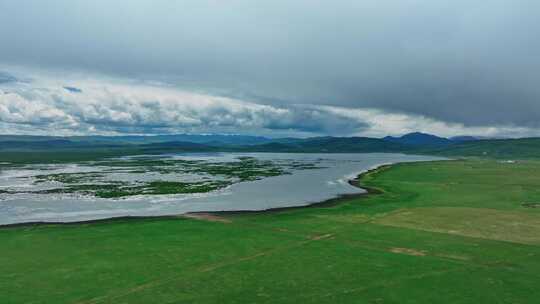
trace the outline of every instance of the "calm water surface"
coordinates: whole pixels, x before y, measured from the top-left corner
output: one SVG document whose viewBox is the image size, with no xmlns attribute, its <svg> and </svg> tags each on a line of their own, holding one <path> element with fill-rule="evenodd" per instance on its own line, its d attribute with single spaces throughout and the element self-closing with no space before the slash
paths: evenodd
<svg viewBox="0 0 540 304">
<path fill-rule="evenodd" d="M 106 199 L 84 196 L 62 195 L 5 195 L 0 198 L 0 224 L 8 224 L 30 222 L 69 222 L 125 216 L 151 216 L 180 214 L 196 211 L 262 210 L 280 207 L 300 206 L 322 201 L 344 194 L 362 193 L 366 191 L 350 185 L 347 181 L 362 172 L 381 165 L 402 162 L 428 161 L 442 159 L 436 157 L 380 153 L 358 154 L 248 153 L 216 153 L 212 154 L 178 154 L 173 156 L 182 159 L 199 159 L 213 161 L 229 161 L 241 156 L 249 156 L 264 160 L 312 161 L 325 168 L 293 171 L 293 174 L 265 178 L 261 180 L 238 183 L 226 188 L 208 193 L 164 195 L 143 195 L 120 199 Z M 18 183 L 17 187 L 35 187 L 34 185 L 21 183 L 21 176 L 32 174 L 30 169 L 0 172 L 0 189 Z M 75 165 L 64 165 L 63 170 L 84 170 Z"/>
</svg>

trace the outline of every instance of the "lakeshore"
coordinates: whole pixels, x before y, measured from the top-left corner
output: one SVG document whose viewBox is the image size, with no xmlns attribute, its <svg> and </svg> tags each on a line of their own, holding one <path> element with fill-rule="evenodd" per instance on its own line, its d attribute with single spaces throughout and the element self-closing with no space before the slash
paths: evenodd
<svg viewBox="0 0 540 304">
<path fill-rule="evenodd" d="M 536 303 L 540 296 L 536 287 L 540 265 L 537 258 L 540 254 L 540 209 L 528 207 L 531 203 L 540 201 L 540 180 L 534 172 L 540 169 L 539 161 L 521 161 L 510 163 L 488 160 L 456 160 L 397 164 L 364 174 L 359 185 L 381 192 L 343 200 L 338 203 L 268 212 L 223 213 L 195 218 L 180 217 L 123 219 L 66 225 L 23 226 L 0 229 L 1 258 L 0 301 L 6 303 L 38 302 L 42 299 L 56 303 L 139 303 L 158 302 L 234 303 L 241 297 L 245 302 L 268 303 L 332 303 L 339 302 L 442 303 Z"/>
</svg>

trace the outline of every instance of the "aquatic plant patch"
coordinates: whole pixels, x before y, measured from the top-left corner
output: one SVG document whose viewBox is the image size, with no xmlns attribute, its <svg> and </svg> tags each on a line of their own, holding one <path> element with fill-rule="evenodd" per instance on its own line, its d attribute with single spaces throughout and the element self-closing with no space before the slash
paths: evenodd
<svg viewBox="0 0 540 304">
<path fill-rule="evenodd" d="M 254 157 L 244 156 L 225 161 L 221 161 L 213 159 L 184 159 L 171 156 L 136 156 L 70 164 L 49 166 L 43 165 L 29 165 L 19 166 L 19 169 L 29 171 L 29 175 L 23 174 L 16 178 L 21 180 L 29 181 L 36 187 L 8 187 L 0 191 L 0 194 L 19 194 L 23 193 L 40 194 L 74 194 L 106 198 L 119 198 L 140 195 L 156 195 L 202 193 L 218 190 L 236 183 L 259 180 L 264 178 L 289 174 L 296 170 L 307 170 L 323 168 L 315 161 L 282 160 L 262 160 Z"/>
</svg>

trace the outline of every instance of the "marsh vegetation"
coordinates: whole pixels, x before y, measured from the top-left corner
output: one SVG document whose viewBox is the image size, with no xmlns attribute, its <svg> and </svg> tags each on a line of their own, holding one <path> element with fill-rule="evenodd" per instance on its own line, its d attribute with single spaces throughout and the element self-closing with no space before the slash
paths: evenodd
<svg viewBox="0 0 540 304">
<path fill-rule="evenodd" d="M 191 160 L 178 158 L 171 156 L 138 156 L 130 157 L 73 163 L 66 165 L 18 165 L 4 164 L 3 169 L 33 171 L 26 175 L 22 175 L 17 178 L 31 180 L 32 185 L 44 187 L 46 189 L 32 190 L 40 187 L 29 187 L 22 189 L 5 186 L 0 193 L 11 194 L 31 193 L 36 194 L 72 194 L 87 195 L 102 198 L 117 198 L 140 195 L 156 195 L 198 193 L 204 193 L 221 189 L 236 183 L 259 180 L 264 178 L 289 174 L 297 170 L 307 170 L 323 168 L 315 162 L 279 160 L 263 160 L 247 156 L 241 156 L 227 161 L 207 160 Z"/>
</svg>

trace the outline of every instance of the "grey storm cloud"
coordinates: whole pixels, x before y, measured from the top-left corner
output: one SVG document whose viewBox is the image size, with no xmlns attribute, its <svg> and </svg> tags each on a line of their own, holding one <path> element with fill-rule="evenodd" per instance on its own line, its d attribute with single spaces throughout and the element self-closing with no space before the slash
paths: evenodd
<svg viewBox="0 0 540 304">
<path fill-rule="evenodd" d="M 34 79 L 30 83 L 13 83 L 8 86 L 0 86 L 0 123 L 13 124 L 16 131 L 20 131 L 22 126 L 33 126 L 38 129 L 59 129 L 67 133 L 74 133 L 78 131 L 128 133 L 213 132 L 252 132 L 279 131 L 318 134 L 336 134 L 341 133 L 352 134 L 368 127 L 362 120 L 332 113 L 326 109 L 307 105 L 271 106 L 211 95 L 194 93 L 163 86 L 105 81 L 94 81 L 90 83 L 84 80 L 76 80 L 77 87 L 59 85 L 46 80 Z"/>
<path fill-rule="evenodd" d="M 441 1 L 426 0 L 304 1 L 221 1 L 199 0 L 187 1 L 23 0 L 16 1 L 0 0 L 0 64 L 97 73 L 118 77 L 158 81 L 186 90 L 203 91 L 295 113 L 286 117 L 265 115 L 263 127 L 273 129 L 299 129 L 310 132 L 334 132 L 342 128 L 344 134 L 369 128 L 370 122 L 338 119 L 321 110 L 320 106 L 356 109 L 376 109 L 385 113 L 399 113 L 472 128 L 506 127 L 511 128 L 540 128 L 540 2 L 531 0 Z M 228 109 L 218 108 L 210 117 L 223 117 L 220 126 L 234 125 L 251 119 L 227 115 Z M 148 110 L 152 105 L 151 100 L 136 105 Z M 200 123 L 211 125 L 201 114 L 196 120 Z M 310 105 L 309 109 L 298 110 L 297 104 Z M 123 99 L 115 107 L 129 107 Z M 117 124 L 129 121 L 118 118 Z M 134 113 L 131 121 L 138 121 Z"/>
<path fill-rule="evenodd" d="M 70 92 L 75 93 L 82 93 L 82 90 L 78 88 L 74 87 L 66 86 L 64 86 L 64 90 L 65 89 Z"/>
<path fill-rule="evenodd" d="M 0 84 L 10 83 L 17 82 L 17 78 L 16 78 L 12 75 L 6 72 L 4 72 L 0 71 Z"/>
</svg>

